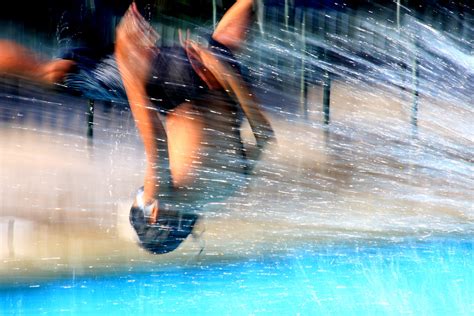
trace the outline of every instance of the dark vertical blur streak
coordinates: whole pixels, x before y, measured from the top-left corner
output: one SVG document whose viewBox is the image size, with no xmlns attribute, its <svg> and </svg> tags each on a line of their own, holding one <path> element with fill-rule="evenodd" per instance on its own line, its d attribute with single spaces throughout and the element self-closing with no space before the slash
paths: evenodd
<svg viewBox="0 0 474 316">
<path fill-rule="evenodd" d="M 326 126 L 330 123 L 330 100 L 331 84 L 331 80 L 330 73 L 326 70 L 324 74 L 323 89 L 323 121 Z"/>
<path fill-rule="evenodd" d="M 90 139 L 92 139 L 93 135 L 94 115 L 94 105 L 95 101 L 91 99 L 90 99 L 88 103 L 87 122 L 88 126 L 87 133 L 87 137 Z"/>
</svg>

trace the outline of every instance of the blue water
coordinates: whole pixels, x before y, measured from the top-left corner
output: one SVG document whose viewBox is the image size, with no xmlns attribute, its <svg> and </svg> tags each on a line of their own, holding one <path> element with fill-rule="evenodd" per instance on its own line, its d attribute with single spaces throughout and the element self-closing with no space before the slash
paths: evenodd
<svg viewBox="0 0 474 316">
<path fill-rule="evenodd" d="M 142 272 L 123 273 L 101 276 L 57 280 L 3 287 L 0 291 L 2 315 L 11 315 L 69 314 L 74 315 L 111 313 L 113 315 L 137 312 L 145 315 L 169 313 L 195 315 L 201 314 L 230 315 L 267 314 L 281 315 L 361 314 L 466 315 L 474 313 L 474 241 L 458 240 L 415 241 L 378 246 L 342 246 L 330 245 L 316 249 L 297 250 L 290 254 L 230 263 L 187 267 L 175 267 L 157 271 L 151 266 L 142 268 Z"/>
</svg>

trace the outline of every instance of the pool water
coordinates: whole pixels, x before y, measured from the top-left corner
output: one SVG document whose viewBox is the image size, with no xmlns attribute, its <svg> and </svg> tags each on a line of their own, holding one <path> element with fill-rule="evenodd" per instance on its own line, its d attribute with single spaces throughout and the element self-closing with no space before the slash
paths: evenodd
<svg viewBox="0 0 474 316">
<path fill-rule="evenodd" d="M 361 246 L 351 245 L 331 245 L 315 249 L 299 249 L 286 256 L 270 256 L 231 263 L 189 267 L 179 266 L 157 270 L 152 266 L 144 267 L 139 271 L 113 273 L 108 276 L 82 277 L 4 286 L 0 291 L 1 309 L 5 315 L 42 314 L 101 314 L 106 311 L 114 315 L 135 312 L 148 315 L 155 314 L 213 314 L 220 315 L 283 314 L 287 315 L 386 314 L 466 315 L 474 313 L 474 242 L 460 238 L 423 241 L 406 241 L 402 243 L 370 246 L 370 241 Z"/>
</svg>

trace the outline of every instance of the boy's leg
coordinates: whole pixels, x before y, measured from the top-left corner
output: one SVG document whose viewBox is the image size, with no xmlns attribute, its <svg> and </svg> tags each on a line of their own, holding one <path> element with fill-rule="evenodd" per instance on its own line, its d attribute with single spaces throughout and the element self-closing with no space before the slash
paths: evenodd
<svg viewBox="0 0 474 316">
<path fill-rule="evenodd" d="M 248 28 L 253 20 L 253 0 L 238 0 L 224 15 L 218 24 L 212 36 L 213 39 L 224 45 L 234 52 L 238 51 L 241 47 L 246 38 Z"/>
<path fill-rule="evenodd" d="M 274 133 L 269 121 L 259 108 L 257 100 L 239 73 L 227 63 L 220 62 L 218 56 L 197 48 L 193 51 L 193 45 L 189 49 L 188 55 L 196 56 L 205 69 L 210 70 L 206 73 L 211 73 L 214 80 L 230 94 L 240 105 L 251 126 L 257 145 L 253 150 L 247 150 L 247 157 L 253 160 L 257 160 L 260 156 L 264 148 L 270 143 L 274 141 Z M 234 52 L 240 49 L 245 40 L 248 28 L 252 20 L 253 10 L 253 0 L 238 0 L 226 13 L 219 23 L 212 37 L 216 41 L 225 46 Z M 232 77 L 227 74 L 234 74 Z"/>
</svg>

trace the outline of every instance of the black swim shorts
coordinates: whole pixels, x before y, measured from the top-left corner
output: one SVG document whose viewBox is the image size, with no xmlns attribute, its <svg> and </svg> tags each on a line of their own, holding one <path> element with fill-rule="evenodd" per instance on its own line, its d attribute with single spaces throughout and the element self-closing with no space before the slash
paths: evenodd
<svg viewBox="0 0 474 316">
<path fill-rule="evenodd" d="M 164 47 L 160 48 L 160 52 L 153 62 L 152 71 L 147 88 L 147 93 L 154 103 L 164 110 L 170 110 L 182 103 L 201 99 L 207 92 L 208 88 L 206 84 L 194 70 L 188 57 L 185 49 L 181 46 L 174 46 L 170 47 Z M 221 60 L 228 62 L 239 74 L 241 71 L 241 66 L 229 48 L 211 38 L 209 41 L 209 50 Z"/>
</svg>

